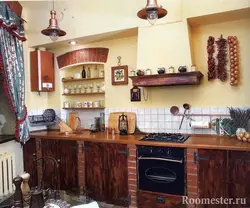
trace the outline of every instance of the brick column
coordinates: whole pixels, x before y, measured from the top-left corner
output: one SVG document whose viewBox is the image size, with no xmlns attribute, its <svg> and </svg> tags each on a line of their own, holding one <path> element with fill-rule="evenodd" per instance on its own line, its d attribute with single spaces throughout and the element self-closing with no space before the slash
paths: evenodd
<svg viewBox="0 0 250 208">
<path fill-rule="evenodd" d="M 128 181 L 129 195 L 131 195 L 131 203 L 129 207 L 130 208 L 137 208 L 137 183 L 138 185 L 137 178 L 137 168 L 136 151 L 136 146 L 134 145 L 128 145 L 129 150 L 128 163 Z"/>
<path fill-rule="evenodd" d="M 187 196 L 190 198 L 197 198 L 199 197 L 198 188 L 198 172 L 197 165 L 194 160 L 194 153 L 197 153 L 197 149 L 189 149 L 188 147 L 187 152 L 187 156 L 186 154 L 187 161 L 186 165 L 187 181 Z M 191 206 L 191 205 L 186 206 L 189 208 L 196 207 L 195 205 Z"/>
<path fill-rule="evenodd" d="M 78 147 L 78 182 L 80 190 L 80 193 L 83 194 L 84 194 L 83 192 L 85 189 L 85 154 L 82 150 L 82 149 L 84 146 L 84 141 L 77 141 Z"/>
</svg>

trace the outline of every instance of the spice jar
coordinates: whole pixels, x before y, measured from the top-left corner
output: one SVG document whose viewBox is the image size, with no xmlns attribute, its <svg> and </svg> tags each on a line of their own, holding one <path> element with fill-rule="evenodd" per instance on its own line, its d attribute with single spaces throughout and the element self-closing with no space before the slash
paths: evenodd
<svg viewBox="0 0 250 208">
<path fill-rule="evenodd" d="M 151 75 L 151 69 L 146 69 L 146 75 Z"/>
</svg>

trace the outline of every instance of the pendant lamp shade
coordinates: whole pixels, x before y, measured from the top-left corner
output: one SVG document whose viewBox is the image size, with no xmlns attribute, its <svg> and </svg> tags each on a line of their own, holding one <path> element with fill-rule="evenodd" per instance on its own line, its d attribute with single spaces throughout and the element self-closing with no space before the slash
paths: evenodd
<svg viewBox="0 0 250 208">
<path fill-rule="evenodd" d="M 53 5 L 53 10 L 50 11 L 51 17 L 49 21 L 49 26 L 45 29 L 41 31 L 42 34 L 47 36 L 51 36 L 50 37 L 53 42 L 57 40 L 59 38 L 57 37 L 65 36 L 66 34 L 66 32 L 60 29 L 58 25 L 58 22 L 56 18 L 56 10 L 55 12 L 54 7 Z"/>
<path fill-rule="evenodd" d="M 148 20 L 150 24 L 154 25 L 156 21 L 156 20 L 165 17 L 167 14 L 167 10 L 166 10 L 158 5 L 157 0 L 147 0 L 147 4 L 145 8 L 141 10 L 137 13 L 137 16 L 142 19 L 146 19 Z"/>
</svg>

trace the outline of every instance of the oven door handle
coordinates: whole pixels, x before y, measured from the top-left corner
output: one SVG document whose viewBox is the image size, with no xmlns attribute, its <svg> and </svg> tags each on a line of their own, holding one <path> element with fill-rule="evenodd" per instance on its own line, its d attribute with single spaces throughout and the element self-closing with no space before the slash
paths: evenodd
<svg viewBox="0 0 250 208">
<path fill-rule="evenodd" d="M 183 163 L 183 160 L 179 160 L 171 159 L 164 158 L 150 157 L 138 157 L 139 160 L 158 160 L 170 162 L 181 163 Z"/>
</svg>

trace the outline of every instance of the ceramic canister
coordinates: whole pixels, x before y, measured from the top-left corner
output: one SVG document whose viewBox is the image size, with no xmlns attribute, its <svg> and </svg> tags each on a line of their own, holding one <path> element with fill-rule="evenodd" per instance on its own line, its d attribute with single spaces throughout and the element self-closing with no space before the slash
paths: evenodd
<svg viewBox="0 0 250 208">
<path fill-rule="evenodd" d="M 94 107 L 100 107 L 100 101 L 95 101 L 94 103 Z"/>
<path fill-rule="evenodd" d="M 86 100 L 83 104 L 83 107 L 88 107 L 88 102 Z"/>
<path fill-rule="evenodd" d="M 88 102 L 88 107 L 93 107 L 93 102 L 91 101 Z"/>
</svg>

